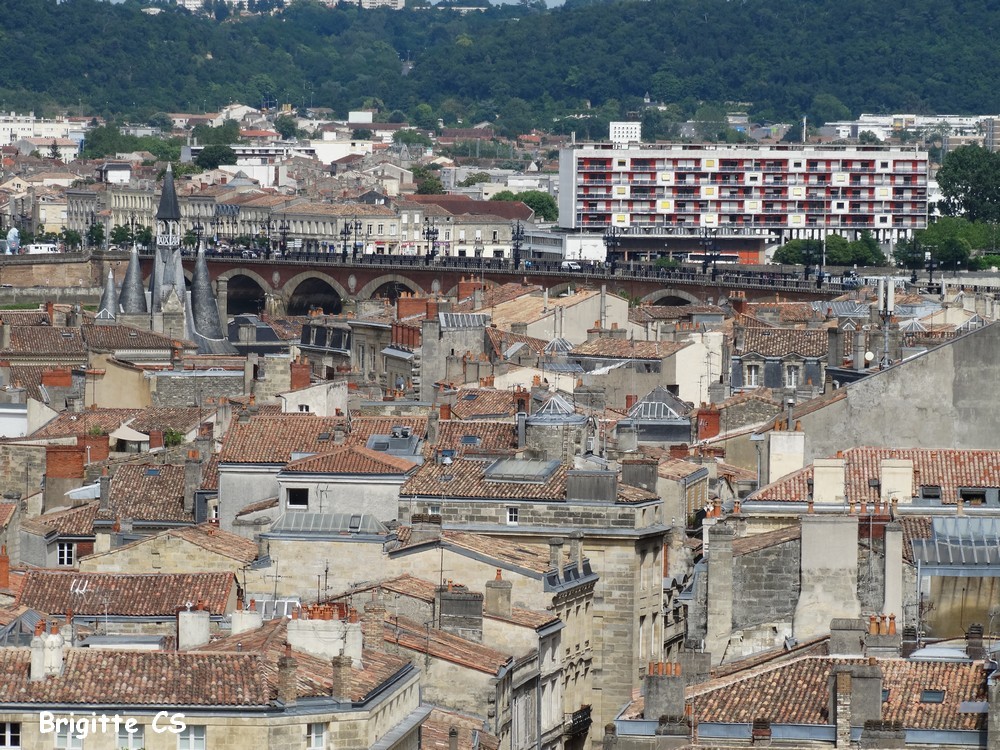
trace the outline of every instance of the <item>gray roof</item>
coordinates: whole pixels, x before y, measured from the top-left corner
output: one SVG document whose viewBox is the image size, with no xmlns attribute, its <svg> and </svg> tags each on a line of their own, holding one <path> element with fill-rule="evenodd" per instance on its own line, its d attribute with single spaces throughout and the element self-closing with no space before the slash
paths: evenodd
<svg viewBox="0 0 1000 750">
<path fill-rule="evenodd" d="M 115 286 L 113 270 L 109 269 L 107 277 L 96 317 L 98 320 L 115 321 L 118 309 L 118 295 Z"/>
<path fill-rule="evenodd" d="M 529 424 L 558 424 L 581 423 L 586 421 L 586 416 L 577 413 L 573 405 L 565 398 L 556 392 L 548 398 L 535 412 L 526 419 Z"/>
<path fill-rule="evenodd" d="M 210 348 L 217 349 L 223 341 L 232 352 L 236 351 L 226 338 L 222 328 L 217 302 L 212 290 L 208 268 L 203 249 L 199 248 L 191 284 L 191 305 L 192 332 L 196 337 L 200 353 L 223 353 L 219 351 L 202 352 L 203 341 L 207 347 L 209 342 L 221 342 L 217 345 L 213 343 Z"/>
<path fill-rule="evenodd" d="M 156 214 L 157 221 L 179 221 L 181 217 L 178 199 L 176 195 L 172 170 L 172 165 L 168 163 L 165 175 L 159 205 Z"/>
<path fill-rule="evenodd" d="M 685 415 L 689 413 L 689 407 L 664 387 L 658 386 L 636 403 L 628 413 L 629 417 L 636 420 L 651 421 L 672 420 L 685 419 Z"/>
<path fill-rule="evenodd" d="M 133 245 L 130 256 L 129 264 L 122 284 L 118 302 L 123 313 L 128 314 L 139 314 L 148 312 L 145 294 L 143 289 L 140 263 L 136 246 Z"/>
<path fill-rule="evenodd" d="M 375 535 L 385 535 L 389 533 L 387 528 L 373 516 L 369 514 L 323 513 L 296 511 L 290 511 L 282 515 L 271 529 L 271 534 L 299 534 L 322 535 L 349 533 Z"/>
<path fill-rule="evenodd" d="M 936 518 L 931 519 L 931 534 L 929 538 L 913 538 L 911 542 L 914 559 L 930 574 L 941 574 L 946 572 L 952 575 L 987 575 L 1000 576 L 1000 518 L 991 517 L 964 516 Z"/>
<path fill-rule="evenodd" d="M 460 313 L 439 313 L 439 321 L 442 329 L 479 328 L 485 328 L 489 321 L 489 316 L 482 314 Z"/>
<path fill-rule="evenodd" d="M 567 354 L 572 350 L 573 344 L 567 339 L 562 337 L 558 337 L 551 340 L 544 348 L 544 352 L 547 354 Z"/>
</svg>

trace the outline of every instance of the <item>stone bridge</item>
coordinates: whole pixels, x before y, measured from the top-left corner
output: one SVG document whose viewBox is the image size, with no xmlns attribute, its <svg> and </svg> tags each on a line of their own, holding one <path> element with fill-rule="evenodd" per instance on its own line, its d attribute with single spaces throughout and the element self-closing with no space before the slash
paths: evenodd
<svg viewBox="0 0 1000 750">
<path fill-rule="evenodd" d="M 682 272 L 660 276 L 646 268 L 618 268 L 615 273 L 571 272 L 532 269 L 515 271 L 508 265 L 479 266 L 474 259 L 451 259 L 446 263 L 398 262 L 409 259 L 375 257 L 368 262 L 273 260 L 233 258 L 209 258 L 208 267 L 228 314 L 268 312 L 277 315 L 302 315 L 314 305 L 329 313 L 339 312 L 345 299 L 396 298 L 404 294 L 454 296 L 462 280 L 481 278 L 488 287 L 517 281 L 542 286 L 555 296 L 575 287 L 606 288 L 611 292 L 645 303 L 668 305 L 715 303 L 735 296 L 752 301 L 831 299 L 842 292 L 839 283 L 818 290 L 813 282 L 802 281 L 798 276 L 779 279 L 775 273 L 750 276 L 719 271 L 714 282 L 709 274 Z M 189 278 L 193 259 L 184 259 L 185 270 Z M 148 278 L 148 261 L 144 261 L 144 273 Z"/>
</svg>

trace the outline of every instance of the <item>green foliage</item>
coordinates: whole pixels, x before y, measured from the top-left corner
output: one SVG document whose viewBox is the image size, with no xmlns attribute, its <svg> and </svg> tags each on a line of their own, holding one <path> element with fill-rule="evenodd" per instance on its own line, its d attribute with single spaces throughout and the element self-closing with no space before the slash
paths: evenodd
<svg viewBox="0 0 1000 750">
<path fill-rule="evenodd" d="M 859 132 L 858 137 L 858 143 L 862 145 L 880 145 L 882 142 L 874 132 L 867 130 Z"/>
<path fill-rule="evenodd" d="M 948 153 L 936 176 L 944 199 L 941 204 L 942 213 L 952 216 L 961 216 L 973 222 L 979 221 L 992 222 L 1000 221 L 1000 155 L 979 146 L 962 146 Z"/>
<path fill-rule="evenodd" d="M 496 201 L 514 201 L 518 200 L 517 194 L 510 190 L 503 190 L 499 191 L 492 196 L 491 200 Z"/>
<path fill-rule="evenodd" d="M 881 266 L 886 264 L 886 259 L 877 242 L 867 231 L 861 238 L 855 241 L 850 241 L 838 235 L 831 235 L 826 239 L 825 266 Z M 785 264 L 819 266 L 823 260 L 824 256 L 823 240 L 792 240 L 776 250 L 772 260 L 776 263 Z"/>
<path fill-rule="evenodd" d="M 558 208 L 554 198 L 549 194 L 542 191 L 533 190 L 525 191 L 516 194 L 509 190 L 503 190 L 493 195 L 491 201 L 520 201 L 532 208 L 537 218 L 546 221 L 555 221 L 558 217 Z"/>
<path fill-rule="evenodd" d="M 368 129 L 356 129 L 352 131 L 351 140 L 371 140 L 373 136 L 372 130 Z"/>
<path fill-rule="evenodd" d="M 185 436 L 183 432 L 182 432 L 169 427 L 164 430 L 163 437 L 165 447 L 175 447 L 182 444 Z"/>
<path fill-rule="evenodd" d="M 222 164 L 231 165 L 236 163 L 236 154 L 230 146 L 226 145 L 215 144 L 206 146 L 199 154 L 195 161 L 198 166 L 204 169 L 216 169 Z"/>
<path fill-rule="evenodd" d="M 477 184 L 490 182 L 491 178 L 489 174 L 485 172 L 472 172 L 465 179 L 458 182 L 457 185 L 460 187 L 469 187 Z"/>
<path fill-rule="evenodd" d="M 215 127 L 207 125 L 197 125 L 193 128 L 192 133 L 199 143 L 206 145 L 227 145 L 239 142 L 239 125 L 236 121 L 230 120 L 226 120 L 221 126 Z"/>
<path fill-rule="evenodd" d="M 416 130 L 409 129 L 397 130 L 393 135 L 393 143 L 400 144 L 422 146 L 428 147 L 433 145 L 431 138 L 426 135 Z"/>
<path fill-rule="evenodd" d="M 131 232 L 129 226 L 115 225 L 112 229 L 110 235 L 110 243 L 118 245 L 125 245 L 131 242 L 132 238 Z"/>
<path fill-rule="evenodd" d="M 296 119 L 288 115 L 282 114 L 274 119 L 274 127 L 284 140 L 289 140 L 295 136 L 298 130 Z"/>
<path fill-rule="evenodd" d="M 414 182 L 417 186 L 416 192 L 419 194 L 441 194 L 445 193 L 443 185 L 439 177 L 435 176 L 427 167 L 413 167 Z"/>
<path fill-rule="evenodd" d="M 677 269 L 681 267 L 681 263 L 673 258 L 662 257 L 656 260 L 655 267 L 665 269 Z"/>
<path fill-rule="evenodd" d="M 105 232 L 104 225 L 98 221 L 89 226 L 86 234 L 87 244 L 91 247 L 99 247 L 103 246 L 105 239 Z"/>
<path fill-rule="evenodd" d="M 78 249 L 82 246 L 83 240 L 82 235 L 77 230 L 71 230 L 67 228 L 63 228 L 61 235 L 61 240 L 68 249 L 74 250 Z"/>
</svg>

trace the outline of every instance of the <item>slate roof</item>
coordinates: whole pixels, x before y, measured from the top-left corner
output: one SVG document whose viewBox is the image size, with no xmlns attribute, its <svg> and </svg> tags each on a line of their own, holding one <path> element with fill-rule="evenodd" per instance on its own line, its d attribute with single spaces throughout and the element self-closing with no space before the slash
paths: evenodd
<svg viewBox="0 0 1000 750">
<path fill-rule="evenodd" d="M 437 628 L 428 628 L 412 619 L 387 614 L 384 627 L 385 642 L 400 646 L 406 649 L 431 656 L 476 671 L 495 676 L 507 664 L 512 661 L 512 657 L 500 651 Z"/>
<path fill-rule="evenodd" d="M 507 351 L 515 344 L 522 344 L 535 355 L 542 355 L 546 353 L 547 341 L 537 338 L 502 330 L 498 328 L 487 327 L 486 332 L 490 344 L 496 357 L 502 359 Z"/>
<path fill-rule="evenodd" d="M 654 420 L 673 420 L 682 419 L 690 414 L 691 408 L 668 390 L 661 386 L 657 387 L 637 401 L 629 411 L 628 416 L 633 419 L 645 421 Z"/>
<path fill-rule="evenodd" d="M 796 661 L 737 675 L 690 689 L 688 694 L 700 722 L 751 723 L 758 718 L 767 718 L 774 724 L 826 725 L 829 721 L 829 679 L 833 666 L 840 664 L 865 664 L 868 660 L 807 656 Z M 959 713 L 962 701 L 986 701 L 985 676 L 981 662 L 942 662 L 884 659 L 877 662 L 883 673 L 882 688 L 888 691 L 888 699 L 883 703 L 882 716 L 883 721 L 901 722 L 907 729 L 986 730 L 986 713 Z M 922 703 L 922 690 L 942 690 L 945 699 L 940 703 Z"/>
<path fill-rule="evenodd" d="M 960 488 L 1000 488 L 1000 451 L 977 450 L 860 447 L 842 451 L 845 462 L 845 497 L 856 502 L 873 502 L 879 498 L 879 489 L 868 485 L 869 479 L 881 477 L 880 462 L 884 459 L 912 460 L 913 464 L 913 483 L 911 497 L 918 495 L 921 486 L 940 486 L 942 504 L 957 504 Z M 767 486 L 750 496 L 750 500 L 785 501 L 804 501 L 808 494 L 808 482 L 813 476 L 813 467 L 810 465 Z"/>
<path fill-rule="evenodd" d="M 639 340 L 614 338 L 606 336 L 601 336 L 593 340 L 576 345 L 568 355 L 572 357 L 594 357 L 616 359 L 639 359 L 658 360 L 675 354 L 691 344 L 687 342 L 645 341 Z"/>
<path fill-rule="evenodd" d="M 400 487 L 400 496 L 415 495 L 430 497 L 474 498 L 501 500 L 507 499 L 530 500 L 564 500 L 567 466 L 559 465 L 546 480 L 540 483 L 520 481 L 504 481 L 488 480 L 485 475 L 489 464 L 479 461 L 457 458 L 449 464 L 432 462 L 426 463 Z"/>
<path fill-rule="evenodd" d="M 289 462 L 283 469 L 283 473 L 363 475 L 395 475 L 406 474 L 416 467 L 417 463 L 404 458 L 356 445 L 345 445 L 334 450 Z"/>
<path fill-rule="evenodd" d="M 263 706 L 271 700 L 273 691 L 265 678 L 260 658 L 249 653 L 207 654 L 106 650 L 75 648 L 65 651 L 63 675 L 35 682 L 30 681 L 30 648 L 2 648 L 0 652 L 0 671 L 5 677 L 0 683 L 0 704 L 15 703 L 96 704 L 158 706 Z"/>
<path fill-rule="evenodd" d="M 488 388 L 465 388 L 458 391 L 451 409 L 452 414 L 460 420 L 495 419 L 505 417 L 513 417 L 517 410 L 511 391 Z"/>
<path fill-rule="evenodd" d="M 744 330 L 743 348 L 739 352 L 744 356 L 751 353 L 755 353 L 763 357 L 783 357 L 793 353 L 808 358 L 825 358 L 828 351 L 828 335 L 826 329 L 804 329 L 751 327 Z"/>
<path fill-rule="evenodd" d="M 225 615 L 234 580 L 234 573 L 150 574 L 128 574 L 86 573 L 74 571 L 28 570 L 16 603 L 47 613 L 63 615 L 71 611 L 76 615 L 91 616 L 174 617 L 178 609 L 186 607 L 188 602 L 196 603 L 200 600 L 212 615 Z"/>
<path fill-rule="evenodd" d="M 109 498 L 110 511 L 114 517 L 144 520 L 193 522 L 193 514 L 184 510 L 185 469 L 184 465 L 159 464 L 126 464 L 118 467 L 111 479 Z"/>
</svg>

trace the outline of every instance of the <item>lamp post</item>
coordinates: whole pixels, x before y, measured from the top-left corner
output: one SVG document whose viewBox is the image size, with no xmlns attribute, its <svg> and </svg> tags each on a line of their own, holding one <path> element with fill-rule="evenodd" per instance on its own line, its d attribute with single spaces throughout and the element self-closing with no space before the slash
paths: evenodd
<svg viewBox="0 0 1000 750">
<path fill-rule="evenodd" d="M 274 222 L 270 216 L 265 220 L 261 222 L 261 230 L 266 233 L 266 240 L 265 257 L 269 260 L 272 254 L 271 237 L 271 233 L 274 226 Z"/>
<path fill-rule="evenodd" d="M 933 285 L 933 272 L 939 265 L 938 261 L 934 258 L 930 249 L 925 251 L 924 255 L 925 267 L 929 274 L 928 285 L 929 290 Z"/>
<path fill-rule="evenodd" d="M 359 251 L 363 257 L 367 244 L 367 233 L 362 234 L 363 223 L 360 219 L 354 218 L 352 225 L 354 238 L 353 249 L 354 260 L 358 259 Z"/>
<path fill-rule="evenodd" d="M 280 250 L 283 257 L 287 256 L 287 237 L 290 228 L 283 214 L 280 224 L 277 227 L 280 237 Z"/>
<path fill-rule="evenodd" d="M 196 221 L 196 223 L 192 226 L 192 230 L 195 236 L 196 241 L 194 250 L 196 256 L 200 250 L 201 244 L 201 239 L 204 228 L 200 221 Z"/>
<path fill-rule="evenodd" d="M 130 211 L 128 220 L 130 232 L 129 237 L 134 248 L 136 244 L 136 234 L 137 216 L 135 211 Z"/>
<path fill-rule="evenodd" d="M 423 237 L 427 242 L 425 258 L 425 265 L 429 265 L 434 257 L 438 254 L 436 245 L 439 234 L 439 230 L 436 226 L 429 218 L 425 217 L 424 224 Z"/>
<path fill-rule="evenodd" d="M 352 224 L 350 220 L 345 220 L 344 224 L 340 232 L 342 243 L 342 260 L 345 264 L 348 258 L 348 243 L 352 234 Z"/>
<path fill-rule="evenodd" d="M 712 265 L 711 278 L 714 282 L 717 278 L 717 261 L 719 257 L 717 235 L 717 229 L 703 228 L 700 242 L 703 251 L 702 272 L 704 274 L 708 272 L 708 265 L 710 261 Z"/>
<path fill-rule="evenodd" d="M 603 236 L 603 240 L 606 248 L 606 260 L 609 261 L 611 274 L 615 273 L 617 262 L 617 249 L 621 243 L 621 229 L 609 223 Z"/>
<path fill-rule="evenodd" d="M 519 269 L 521 262 L 521 255 L 525 234 L 524 229 L 519 219 L 512 227 L 511 241 L 512 249 L 512 256 L 513 266 L 515 271 Z"/>
</svg>

